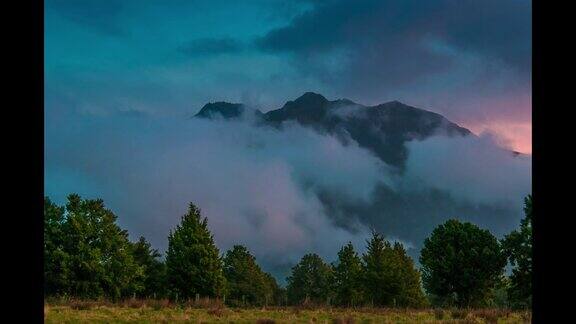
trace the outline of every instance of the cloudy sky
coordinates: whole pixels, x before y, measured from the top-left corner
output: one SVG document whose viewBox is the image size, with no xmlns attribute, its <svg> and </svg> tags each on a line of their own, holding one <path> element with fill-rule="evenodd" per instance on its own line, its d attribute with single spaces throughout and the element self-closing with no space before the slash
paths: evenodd
<svg viewBox="0 0 576 324">
<path fill-rule="evenodd" d="M 275 108 L 307 91 L 319 92 L 330 98 L 348 98 L 364 104 L 375 104 L 395 100 L 436 111 L 477 133 L 487 130 L 496 134 L 503 143 L 525 153 L 531 153 L 531 2 L 526 0 L 457 0 L 405 1 L 281 0 L 211 1 L 101 0 L 47 0 L 45 13 L 47 114 L 64 102 L 74 105 L 77 110 L 94 114 L 140 113 L 154 115 L 187 116 L 198 110 L 205 102 L 220 100 L 249 103 L 261 106 L 263 111 Z"/>
<path fill-rule="evenodd" d="M 162 238 L 191 201 L 199 202 L 209 215 L 234 214 L 234 210 L 247 210 L 241 218 L 212 218 L 219 235 L 229 235 L 223 246 L 236 239 L 255 246 L 263 244 L 252 236 L 265 232 L 271 238 L 292 233 L 259 254 L 262 258 L 271 257 L 288 245 L 296 256 L 274 261 L 276 266 L 289 262 L 312 246 L 319 250 L 334 250 L 340 242 L 364 238 L 338 228 L 305 242 L 311 228 L 329 227 L 320 199 L 302 189 L 301 182 L 312 179 L 326 188 L 347 187 L 349 192 L 339 194 L 358 200 L 367 199 L 377 180 L 385 183 L 390 182 L 378 162 L 357 147 L 344 147 L 299 128 L 282 135 L 251 130 L 242 124 L 232 133 L 223 125 L 211 126 L 187 119 L 209 101 L 241 102 L 268 112 L 308 91 L 320 92 L 329 99 L 347 98 L 362 104 L 373 105 L 394 100 L 436 112 L 482 136 L 479 144 L 455 143 L 448 152 L 444 144 L 432 141 L 425 145 L 411 147 L 414 158 L 408 162 L 417 178 L 449 192 L 457 180 L 452 175 L 433 182 L 426 174 L 437 172 L 426 159 L 436 156 L 432 163 L 446 166 L 444 159 L 466 156 L 471 164 L 456 171 L 480 182 L 477 187 L 460 189 L 449 201 L 468 198 L 454 210 L 490 210 L 507 217 L 505 230 L 512 228 L 522 215 L 508 216 L 520 209 L 522 195 L 529 189 L 529 164 L 518 165 L 482 149 L 487 142 L 531 154 L 531 1 L 521 0 L 416 0 L 394 1 L 372 0 L 255 0 L 235 1 L 213 0 L 47 0 L 45 12 L 45 193 L 62 203 L 66 194 L 74 191 L 89 197 L 102 197 L 121 217 L 121 221 L 135 236 L 146 233 L 157 247 L 165 248 Z M 477 174 L 478 157 L 490 157 L 486 163 L 499 176 L 514 175 L 508 185 L 489 180 L 487 168 Z M 254 152 L 238 149 L 237 141 L 249 145 L 255 138 L 271 149 L 254 161 Z M 354 155 L 356 159 L 318 173 L 313 167 Z M 503 197 L 521 201 L 505 213 L 506 203 L 491 197 L 496 190 Z M 247 227 L 240 238 L 224 229 L 233 220 L 238 227 Z M 228 183 L 225 174 L 258 175 Z M 398 235 L 398 239 L 417 244 L 422 235 Z M 303 150 L 276 149 L 291 143 L 302 143 Z M 318 239 L 326 236 L 341 237 L 333 246 Z M 369 224 L 358 223 L 356 233 L 366 231 Z M 274 179 L 274 195 L 270 196 L 270 179 Z M 326 158 L 316 157 L 311 153 L 323 151 Z M 333 177 L 346 172 L 350 177 Z M 453 168 L 446 168 L 445 174 L 452 174 Z"/>
</svg>

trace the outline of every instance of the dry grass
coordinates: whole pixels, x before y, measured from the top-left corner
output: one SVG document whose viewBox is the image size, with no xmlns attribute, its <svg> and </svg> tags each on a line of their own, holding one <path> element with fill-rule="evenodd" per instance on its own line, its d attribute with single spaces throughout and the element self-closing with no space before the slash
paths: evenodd
<svg viewBox="0 0 576 324">
<path fill-rule="evenodd" d="M 498 309 L 468 309 L 464 310 L 452 309 L 418 309 L 362 308 L 314 308 L 276 307 L 243 309 L 245 308 L 228 308 L 218 301 L 187 302 L 180 304 L 174 304 L 167 300 L 128 300 L 114 304 L 104 301 L 90 301 L 70 300 L 65 302 L 55 303 L 46 303 L 44 309 L 46 323 L 75 323 L 79 322 L 102 323 L 162 323 L 183 322 L 206 323 L 259 323 L 263 324 L 280 323 L 337 323 L 341 324 L 364 323 L 530 323 L 531 313 Z"/>
<path fill-rule="evenodd" d="M 274 320 L 270 319 L 260 319 L 256 320 L 256 323 L 259 324 L 275 324 L 276 322 Z"/>
</svg>

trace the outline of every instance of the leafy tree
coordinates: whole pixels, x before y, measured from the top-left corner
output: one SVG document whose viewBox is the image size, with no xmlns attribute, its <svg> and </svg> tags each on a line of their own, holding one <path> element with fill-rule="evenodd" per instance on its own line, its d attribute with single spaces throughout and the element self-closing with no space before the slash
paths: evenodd
<svg viewBox="0 0 576 324">
<path fill-rule="evenodd" d="M 243 303 L 263 305 L 272 300 L 275 288 L 270 280 L 260 268 L 256 262 L 255 257 L 250 254 L 246 247 L 239 245 L 235 245 L 231 250 L 227 251 L 224 261 L 224 272 L 228 285 L 228 295 L 230 300 L 242 301 Z"/>
<path fill-rule="evenodd" d="M 114 299 L 131 295 L 143 288 L 138 284 L 143 274 L 143 269 L 134 261 L 127 232 L 121 229 L 116 223 L 117 217 L 110 210 L 106 209 L 101 199 L 89 200 L 83 200 L 79 195 L 70 194 L 65 208 L 59 207 L 51 203 L 49 199 L 45 199 L 45 251 L 47 268 L 45 274 L 46 284 L 48 288 L 47 293 L 66 294 L 81 297 L 94 298 L 104 296 Z"/>
<path fill-rule="evenodd" d="M 513 267 L 512 273 L 510 277 L 510 286 L 508 290 L 508 296 L 513 306 L 518 307 L 531 307 L 532 293 L 532 200 L 532 196 L 528 195 L 525 199 L 525 217 L 521 222 L 519 230 L 515 230 L 506 236 L 502 242 L 505 253 Z"/>
<path fill-rule="evenodd" d="M 197 294 L 203 297 L 220 297 L 225 293 L 226 283 L 222 268 L 222 260 L 219 255 L 219 251 L 214 242 L 213 237 L 209 230 L 206 218 L 201 219 L 200 211 L 194 204 L 190 203 L 188 212 L 182 217 L 181 222 L 174 231 L 169 234 L 169 245 L 166 257 L 167 277 L 169 286 L 173 293 L 177 294 L 178 298 L 193 298 Z"/>
<path fill-rule="evenodd" d="M 378 233 L 373 232 L 372 237 L 368 242 L 366 253 L 363 256 L 363 278 L 366 297 L 372 304 L 379 306 L 390 306 L 419 307 L 425 305 L 426 299 L 422 291 L 420 280 L 420 274 L 409 257 L 401 244 L 397 242 L 393 245 Z"/>
<path fill-rule="evenodd" d="M 491 291 L 487 300 L 486 306 L 492 308 L 510 308 L 510 302 L 508 293 L 510 285 L 510 279 L 507 277 L 503 277 L 501 281 L 497 283 Z"/>
<path fill-rule="evenodd" d="M 65 294 L 68 290 L 68 279 L 69 273 L 68 269 L 69 255 L 63 249 L 63 241 L 64 237 L 62 228 L 65 220 L 64 216 L 65 208 L 56 205 L 46 196 L 44 202 L 44 291 L 46 295 L 60 295 Z"/>
<path fill-rule="evenodd" d="M 501 279 L 504 267 L 506 263 L 506 258 L 497 239 L 487 230 L 483 230 L 468 222 L 463 223 L 456 220 L 450 220 L 434 229 L 431 236 L 425 240 L 420 259 L 423 275 L 424 287 L 444 304 L 455 304 L 460 307 L 477 306 L 486 302 L 491 292 Z"/>
<path fill-rule="evenodd" d="M 143 276 L 141 279 L 141 286 L 144 288 L 139 292 L 140 296 L 151 297 L 153 296 L 158 297 L 164 297 L 166 294 L 165 284 L 166 278 L 166 271 L 165 264 L 159 259 L 161 255 L 156 249 L 152 249 L 150 243 L 146 241 L 144 237 L 140 237 L 139 240 L 132 245 L 132 251 L 135 261 L 143 270 Z"/>
<path fill-rule="evenodd" d="M 335 301 L 338 305 L 345 306 L 352 306 L 357 305 L 362 302 L 363 291 L 362 290 L 362 266 L 361 259 L 355 251 L 351 241 L 338 252 L 338 261 L 333 267 L 334 274 L 335 296 Z"/>
<path fill-rule="evenodd" d="M 297 304 L 311 302 L 321 304 L 327 303 L 332 296 L 332 287 L 333 275 L 331 267 L 323 261 L 321 257 L 316 254 L 306 254 L 297 265 L 292 268 L 292 273 L 287 279 L 287 296 L 290 303 Z"/>
</svg>

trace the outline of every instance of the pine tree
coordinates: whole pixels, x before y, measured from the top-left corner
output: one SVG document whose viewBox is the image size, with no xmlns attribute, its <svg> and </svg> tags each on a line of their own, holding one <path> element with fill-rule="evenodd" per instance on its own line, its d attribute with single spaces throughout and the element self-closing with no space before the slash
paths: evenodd
<svg viewBox="0 0 576 324">
<path fill-rule="evenodd" d="M 268 272 L 263 272 L 266 288 L 266 305 L 281 305 L 285 300 L 285 290 L 280 287 L 277 282 L 275 278 Z"/>
<path fill-rule="evenodd" d="M 396 242 L 393 247 L 394 255 L 397 266 L 396 279 L 400 284 L 400 291 L 395 300 L 395 305 L 402 307 L 419 307 L 426 306 L 428 303 L 427 299 L 422 289 L 421 274 L 416 268 L 412 259 L 407 254 L 402 244 Z"/>
<path fill-rule="evenodd" d="M 166 293 L 165 288 L 166 271 L 164 263 L 159 259 L 161 256 L 157 250 L 152 248 L 150 243 L 146 241 L 144 237 L 140 237 L 139 240 L 132 245 L 132 253 L 136 263 L 143 268 L 143 276 L 141 279 L 141 285 L 143 288 L 138 295 L 149 298 L 153 296 L 160 297 L 164 297 Z"/>
<path fill-rule="evenodd" d="M 166 257 L 167 277 L 169 286 L 172 292 L 182 299 L 193 298 L 198 294 L 202 297 L 219 297 L 225 294 L 226 283 L 222 268 L 222 260 L 219 255 L 219 251 L 214 242 L 213 237 L 208 228 L 207 218 L 201 219 L 200 211 L 194 204 L 190 203 L 188 213 L 182 217 L 181 222 L 174 231 L 169 234 L 169 245 Z"/>
<path fill-rule="evenodd" d="M 274 293 L 274 288 L 268 276 L 264 273 L 256 262 L 255 257 L 250 254 L 246 247 L 239 245 L 235 245 L 231 250 L 227 251 L 224 261 L 224 272 L 228 285 L 228 300 L 245 303 L 249 305 L 263 305 L 272 300 Z"/>
<path fill-rule="evenodd" d="M 368 242 L 367 251 L 363 256 L 363 278 L 365 293 L 369 303 L 375 306 L 383 306 L 394 307 L 398 306 L 407 307 L 418 307 L 423 306 L 426 302 L 420 283 L 420 274 L 415 268 L 412 260 L 407 256 L 405 251 L 401 244 L 397 243 L 393 245 L 378 233 L 373 232 L 372 238 Z"/>
<path fill-rule="evenodd" d="M 351 241 L 346 246 L 342 247 L 338 254 L 338 261 L 333 267 L 335 291 L 335 302 L 341 306 L 349 306 L 347 307 L 358 305 L 362 302 L 363 291 L 362 290 L 362 268 L 361 259 L 355 251 Z"/>
<path fill-rule="evenodd" d="M 287 297 L 291 304 L 298 304 L 310 302 L 318 304 L 326 304 L 333 296 L 332 289 L 333 275 L 331 267 L 323 261 L 321 257 L 316 254 L 306 254 L 297 265 L 292 268 L 292 273 L 287 279 Z"/>
</svg>

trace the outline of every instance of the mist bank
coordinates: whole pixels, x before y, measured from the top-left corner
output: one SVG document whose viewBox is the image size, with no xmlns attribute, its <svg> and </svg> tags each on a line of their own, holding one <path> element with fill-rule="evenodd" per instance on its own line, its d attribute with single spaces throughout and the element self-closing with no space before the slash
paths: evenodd
<svg viewBox="0 0 576 324">
<path fill-rule="evenodd" d="M 231 121 L 169 118 L 153 118 L 141 115 L 112 115 L 96 116 L 67 112 L 58 115 L 58 122 L 46 122 L 45 193 L 61 204 L 68 193 L 75 192 L 85 197 L 101 197 L 118 216 L 120 225 L 128 230 L 133 240 L 143 234 L 161 253 L 166 249 L 168 232 L 179 222 L 191 200 L 200 207 L 222 253 L 236 243 L 245 245 L 254 253 L 265 271 L 271 271 L 282 283 L 289 270 L 305 253 L 314 252 L 331 262 L 340 247 L 350 240 L 361 253 L 372 228 L 390 238 L 403 242 L 413 257 L 417 255 L 423 240 L 435 226 L 450 218 L 472 221 L 500 236 L 517 227 L 522 216 L 523 196 L 531 192 L 531 156 L 515 156 L 497 146 L 489 136 L 454 138 L 439 136 L 407 143 L 408 155 L 405 172 L 400 173 L 351 139 L 344 140 L 292 123 L 285 123 L 281 129 L 254 126 L 252 121 L 246 118 Z"/>
</svg>

